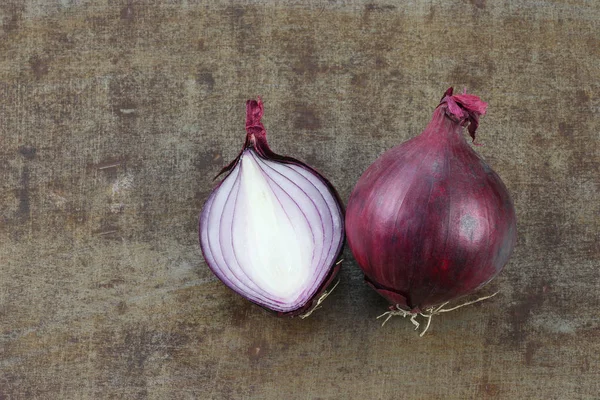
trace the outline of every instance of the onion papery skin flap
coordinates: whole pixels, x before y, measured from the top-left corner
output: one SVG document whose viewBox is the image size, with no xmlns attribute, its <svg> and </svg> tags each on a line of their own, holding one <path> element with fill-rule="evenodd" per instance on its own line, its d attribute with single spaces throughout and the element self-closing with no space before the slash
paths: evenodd
<svg viewBox="0 0 600 400">
<path fill-rule="evenodd" d="M 516 221 L 513 203 L 502 180 L 468 144 L 463 134 L 463 127 L 467 125 L 474 142 L 479 116 L 485 113 L 487 105 L 476 96 L 467 94 L 455 95 L 450 87 L 435 111 L 430 123 L 421 134 L 389 150 L 376 160 L 362 175 L 351 194 L 346 211 L 346 233 L 349 247 L 364 273 L 366 282 L 397 308 L 416 313 L 472 293 L 493 279 L 502 269 L 511 255 L 516 242 Z"/>
<path fill-rule="evenodd" d="M 292 157 L 282 156 L 271 151 L 266 140 L 266 131 L 262 123 L 263 105 L 259 99 L 247 101 L 246 140 L 241 153 L 219 173 L 227 175 L 213 191 L 203 207 L 199 222 L 199 238 L 203 255 L 210 269 L 224 284 L 237 293 L 264 308 L 286 316 L 300 315 L 311 309 L 333 281 L 339 269 L 338 259 L 342 250 L 344 239 L 344 217 L 342 203 L 334 187 L 316 170 Z"/>
</svg>

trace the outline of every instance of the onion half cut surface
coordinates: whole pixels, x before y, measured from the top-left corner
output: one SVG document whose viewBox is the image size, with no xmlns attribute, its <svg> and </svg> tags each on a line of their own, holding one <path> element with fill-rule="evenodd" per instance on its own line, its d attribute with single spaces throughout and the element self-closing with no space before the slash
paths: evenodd
<svg viewBox="0 0 600 400">
<path fill-rule="evenodd" d="M 258 305 L 283 315 L 297 315 L 309 310 L 331 283 L 339 268 L 336 262 L 342 249 L 344 237 L 342 205 L 333 186 L 315 170 L 295 159 L 277 155 L 270 150 L 266 141 L 266 133 L 261 121 L 263 107 L 260 99 L 247 101 L 246 143 L 237 158 L 223 170 L 227 175 L 211 194 L 203 207 L 199 224 L 201 249 L 208 265 L 218 278 L 232 290 Z"/>
</svg>

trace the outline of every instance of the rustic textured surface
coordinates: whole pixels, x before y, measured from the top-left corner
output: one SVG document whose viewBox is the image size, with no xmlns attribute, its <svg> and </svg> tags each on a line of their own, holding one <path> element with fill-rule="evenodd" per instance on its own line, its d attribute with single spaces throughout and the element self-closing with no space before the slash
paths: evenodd
<svg viewBox="0 0 600 400">
<path fill-rule="evenodd" d="M 234 399 L 245 398 L 268 399 L 591 399 L 599 396 L 600 168 L 600 4 L 594 0 L 534 1 L 401 1 L 246 2 L 177 0 L 164 1 L 4 0 L 0 6 L 0 399 Z M 266 104 L 265 122 L 274 150 L 308 161 L 332 180 L 345 200 L 362 171 L 384 150 L 421 132 L 447 86 L 466 87 L 491 103 L 479 129 L 479 149 L 513 193 L 519 224 L 519 245 L 506 270 L 483 293 L 502 291 L 495 299 L 436 318 L 428 335 L 420 340 L 408 321 L 395 319 L 382 328 L 375 319 L 387 304 L 363 284 L 361 275 L 348 250 L 340 284 L 321 309 L 306 320 L 277 319 L 229 292 L 206 268 L 197 245 L 197 215 L 213 184 L 211 177 L 239 151 L 243 140 L 244 100 L 260 93 Z"/>
</svg>

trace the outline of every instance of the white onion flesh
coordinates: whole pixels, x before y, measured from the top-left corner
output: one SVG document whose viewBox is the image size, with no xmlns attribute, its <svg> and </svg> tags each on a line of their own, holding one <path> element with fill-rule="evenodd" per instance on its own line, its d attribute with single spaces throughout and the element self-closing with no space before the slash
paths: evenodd
<svg viewBox="0 0 600 400">
<path fill-rule="evenodd" d="M 291 312 L 302 307 L 313 298 L 324 281 L 335 262 L 343 241 L 343 220 L 342 211 L 335 197 L 323 180 L 312 171 L 301 165 L 284 163 L 260 157 L 252 148 L 244 150 L 234 168 L 208 199 L 202 211 L 200 222 L 200 239 L 203 252 L 208 264 L 219 279 L 233 290 L 254 302 L 277 312 Z"/>
</svg>

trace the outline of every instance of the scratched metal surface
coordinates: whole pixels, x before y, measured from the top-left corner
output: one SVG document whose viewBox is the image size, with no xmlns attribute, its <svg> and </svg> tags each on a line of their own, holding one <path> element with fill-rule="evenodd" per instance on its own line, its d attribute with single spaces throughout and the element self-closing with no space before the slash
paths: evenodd
<svg viewBox="0 0 600 400">
<path fill-rule="evenodd" d="M 0 7 L 0 399 L 489 399 L 598 399 L 599 388 L 600 176 L 600 3 L 593 1 L 359 1 L 295 2 L 163 1 L 7 0 Z M 519 244 L 509 266 L 482 294 L 501 291 L 495 299 L 435 318 L 428 335 L 420 340 L 407 320 L 391 320 L 383 329 L 375 319 L 387 304 L 363 284 L 361 274 L 347 249 L 339 287 L 309 319 L 277 319 L 229 292 L 206 268 L 197 245 L 197 214 L 214 184 L 211 178 L 239 149 L 243 140 L 244 100 L 260 94 L 266 103 L 265 122 L 274 150 L 301 158 L 321 170 L 338 188 L 345 201 L 361 172 L 384 150 L 421 132 L 446 87 L 466 87 L 491 104 L 480 126 L 480 151 L 504 180 L 513 195 L 519 219 Z"/>
</svg>

